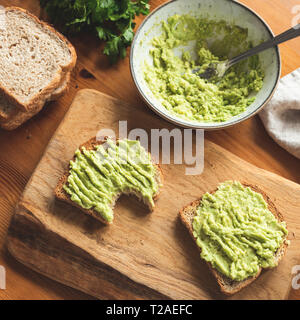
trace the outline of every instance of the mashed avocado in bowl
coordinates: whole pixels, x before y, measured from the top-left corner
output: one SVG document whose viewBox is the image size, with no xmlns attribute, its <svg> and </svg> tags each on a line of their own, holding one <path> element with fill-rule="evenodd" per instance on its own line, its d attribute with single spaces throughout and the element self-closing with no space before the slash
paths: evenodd
<svg viewBox="0 0 300 320">
<path fill-rule="evenodd" d="M 131 50 L 130 61 L 131 72 L 139 93 L 151 109 L 167 120 L 180 126 L 192 128 L 215 129 L 223 128 L 240 122 L 250 117 L 260 110 L 271 98 L 278 82 L 281 68 L 279 52 L 277 46 L 241 62 L 229 69 L 222 79 L 203 80 L 191 71 L 195 69 L 205 70 L 210 63 L 221 61 L 235 56 L 262 42 L 272 38 L 272 32 L 263 20 L 252 11 L 240 3 L 224 0 L 177 0 L 168 2 L 152 12 L 144 21 L 137 31 Z"/>
<path fill-rule="evenodd" d="M 200 67 L 200 73 L 206 69 L 210 63 L 226 60 L 232 56 L 244 52 L 252 46 L 251 42 L 247 40 L 248 31 L 234 25 L 230 25 L 223 21 L 216 21 L 203 18 L 199 19 L 190 15 L 180 15 L 176 14 L 161 22 L 162 34 L 153 38 L 151 42 L 150 54 L 153 59 L 152 65 L 145 61 L 144 72 L 144 77 L 153 94 L 158 98 L 167 111 L 181 118 L 188 120 L 206 122 L 223 122 L 243 112 L 256 98 L 251 94 L 257 92 L 262 88 L 264 75 L 258 56 L 254 56 L 232 67 L 222 79 L 203 80 L 191 71 L 196 67 Z M 190 41 L 195 41 L 193 51 L 185 50 L 184 46 Z M 222 39 L 211 40 L 217 34 L 222 34 Z M 174 48 L 181 48 L 179 55 L 174 52 Z"/>
</svg>

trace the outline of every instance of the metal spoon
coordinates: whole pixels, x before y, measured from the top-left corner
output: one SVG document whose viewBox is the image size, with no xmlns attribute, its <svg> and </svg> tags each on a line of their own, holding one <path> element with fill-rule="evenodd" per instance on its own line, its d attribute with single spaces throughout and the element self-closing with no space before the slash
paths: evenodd
<svg viewBox="0 0 300 320">
<path fill-rule="evenodd" d="M 203 73 L 197 75 L 202 78 L 209 80 L 210 78 L 215 77 L 222 78 L 225 73 L 230 67 L 239 62 L 243 60 L 260 52 L 270 48 L 274 46 L 300 36 L 300 23 L 294 27 L 280 34 L 272 39 L 265 42 L 231 59 L 230 59 L 216 63 L 211 63 Z M 200 68 L 196 68 L 191 71 L 195 74 L 199 72 Z"/>
</svg>

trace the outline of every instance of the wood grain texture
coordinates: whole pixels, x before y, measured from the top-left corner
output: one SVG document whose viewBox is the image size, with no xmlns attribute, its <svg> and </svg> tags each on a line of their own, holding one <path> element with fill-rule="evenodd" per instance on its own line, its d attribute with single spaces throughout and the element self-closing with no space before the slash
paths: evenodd
<svg viewBox="0 0 300 320">
<path fill-rule="evenodd" d="M 269 172 L 259 169 L 240 159 L 211 142 L 206 142 L 204 172 L 200 175 L 185 175 L 185 165 L 162 165 L 164 176 L 164 185 L 154 211 L 150 214 L 145 206 L 133 197 L 123 197 L 116 203 L 114 224 L 106 226 L 70 205 L 56 200 L 54 193 L 58 180 L 64 173 L 77 147 L 96 134 L 101 129 L 112 129 L 118 133 L 119 120 L 128 120 L 128 129 L 143 128 L 149 133 L 152 127 L 160 129 L 166 127 L 165 121 L 159 119 L 155 120 L 144 110 L 132 112 L 132 106 L 90 89 L 84 89 L 77 94 L 67 114 L 53 137 L 29 182 L 19 204 L 9 230 L 8 241 L 8 248 L 11 254 L 24 264 L 58 281 L 76 288 L 101 299 L 118 298 L 128 298 L 151 299 L 155 298 L 192 299 L 226 298 L 220 294 L 216 283 L 205 264 L 201 260 L 197 249 L 179 220 L 178 213 L 183 206 L 198 198 L 208 190 L 213 190 L 220 182 L 230 179 L 244 181 L 253 185 L 257 185 L 271 197 L 286 219 L 290 232 L 291 245 L 284 259 L 276 269 L 266 272 L 256 281 L 233 298 L 246 299 L 285 299 L 289 293 L 291 280 L 291 270 L 299 258 L 299 245 L 300 223 L 298 219 L 300 191 L 300 186 Z M 173 129 L 172 125 L 167 125 L 168 129 Z"/>
<path fill-rule="evenodd" d="M 83 35 L 75 39 L 70 39 L 75 46 L 78 54 L 78 63 L 72 77 L 71 91 L 58 101 L 51 103 L 40 114 L 17 130 L 13 132 L 0 131 L 0 255 L 0 265 L 4 265 L 7 271 L 7 287 L 6 291 L 0 290 L 0 299 L 56 299 L 91 298 L 85 295 L 40 276 L 16 262 L 5 251 L 4 242 L 10 220 L 19 197 L 39 160 L 48 142 L 70 105 L 76 92 L 83 88 L 94 88 L 130 103 L 135 110 L 146 109 L 148 113 L 157 118 L 146 106 L 140 98 L 130 76 L 128 58 L 111 67 L 104 56 L 99 53 L 103 45 L 92 36 Z M 289 154 L 275 143 L 267 134 L 259 118 L 257 116 L 230 129 L 206 133 L 206 139 L 214 142 L 242 158 L 261 168 L 271 171 L 300 184 L 300 161 Z M 246 4 L 258 12 L 270 25 L 276 34 L 290 28 L 293 15 L 291 11 L 292 7 L 299 4 L 299 0 L 267 0 L 261 1 L 241 0 Z M 294 39 L 280 46 L 283 65 L 282 76 L 300 66 L 300 44 L 298 40 Z M 15 5 L 23 7 L 40 16 L 39 0 L 0 0 L 0 5 Z M 291 292 L 290 299 L 300 299 L 300 290 Z M 151 9 L 164 2 L 163 0 L 151 0 Z M 87 70 L 94 76 L 88 79 L 82 70 Z M 137 17 L 137 26 L 142 22 L 143 17 Z"/>
</svg>

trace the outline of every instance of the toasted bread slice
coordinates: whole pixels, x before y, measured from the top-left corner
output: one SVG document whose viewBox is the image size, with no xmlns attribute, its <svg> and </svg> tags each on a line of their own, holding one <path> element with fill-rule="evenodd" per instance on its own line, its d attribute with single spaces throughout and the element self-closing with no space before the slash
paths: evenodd
<svg viewBox="0 0 300 320">
<path fill-rule="evenodd" d="M 255 280 L 261 273 L 262 269 L 254 276 L 241 281 L 236 281 L 229 278 L 224 275 L 214 268 L 212 266 L 208 261 L 207 264 L 217 281 L 219 285 L 222 292 L 227 295 L 231 295 L 236 293 L 247 286 Z M 196 239 L 193 234 L 193 220 L 196 214 L 197 207 L 200 205 L 202 198 L 193 202 L 182 209 L 179 214 L 180 218 L 182 222 L 188 230 L 190 234 L 196 243 Z M 247 183 L 243 183 L 243 187 L 250 187 L 254 191 L 261 194 L 264 198 L 268 205 L 268 209 L 272 212 L 278 221 L 280 222 L 284 221 L 282 216 L 273 203 L 264 191 L 260 190 L 257 186 L 251 185 Z M 288 243 L 285 238 L 285 240 L 281 246 L 277 251 L 275 257 L 278 263 L 282 259 L 285 253 Z M 201 248 L 197 245 L 197 247 L 201 253 Z M 215 189 L 212 193 L 212 194 L 217 191 Z"/>
<path fill-rule="evenodd" d="M 68 203 L 80 209 L 85 213 L 92 216 L 100 221 L 105 224 L 109 224 L 109 222 L 102 218 L 99 213 L 92 209 L 85 209 L 78 205 L 70 199 L 70 197 L 63 188 L 63 187 L 67 182 L 69 175 L 69 168 L 60 179 L 56 188 L 54 192 L 57 199 Z M 87 150 L 92 150 L 96 148 L 96 146 L 103 144 L 107 138 L 103 140 L 99 141 L 94 137 L 79 147 L 81 150 L 84 146 Z M 150 211 L 153 211 L 153 208 L 150 202 L 146 201 L 142 196 L 142 195 L 132 190 L 129 190 L 123 193 L 126 194 L 132 194 L 136 196 L 139 200 L 143 202 L 149 207 Z M 160 166 L 156 164 L 154 164 L 156 167 L 156 174 L 155 178 L 159 186 L 162 186 L 163 176 Z M 122 193 L 119 193 L 113 200 L 110 207 L 114 208 L 116 201 L 120 197 Z M 157 193 L 153 196 L 153 200 L 157 200 L 160 192 L 160 187 Z M 75 161 L 75 155 L 72 160 Z"/>
</svg>

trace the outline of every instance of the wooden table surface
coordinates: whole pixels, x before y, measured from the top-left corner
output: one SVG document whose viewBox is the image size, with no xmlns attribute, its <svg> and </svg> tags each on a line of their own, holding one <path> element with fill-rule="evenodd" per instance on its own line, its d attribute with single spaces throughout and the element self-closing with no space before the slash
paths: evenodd
<svg viewBox="0 0 300 320">
<path fill-rule="evenodd" d="M 73 76 L 69 93 L 56 102 L 52 103 L 38 115 L 20 128 L 12 132 L 0 131 L 0 264 L 6 268 L 6 290 L 0 290 L 0 299 L 91 299 L 91 297 L 41 276 L 15 261 L 7 252 L 4 244 L 7 231 L 16 203 L 50 139 L 69 107 L 76 92 L 83 88 L 93 88 L 133 104 L 131 108 L 147 108 L 138 94 L 130 75 L 128 57 L 112 67 L 108 64 L 106 58 L 100 52 L 103 45 L 92 36 L 85 37 L 70 39 L 77 49 L 78 61 Z M 259 167 L 278 174 L 300 184 L 300 161 L 278 146 L 267 134 L 259 118 L 255 117 L 230 129 L 206 133 L 206 138 L 220 145 L 238 156 Z M 262 16 L 269 24 L 273 30 L 277 34 L 291 27 L 291 21 L 296 14 L 291 12 L 294 6 L 300 14 L 299 0 L 267 0 L 261 1 L 241 0 Z M 294 39 L 280 46 L 282 59 L 282 76 L 300 67 L 300 39 Z M 23 7 L 39 16 L 41 12 L 38 0 L 0 0 L 0 5 L 14 5 Z M 300 291 L 292 290 L 289 299 L 300 299 Z M 166 1 L 158 0 L 151 0 L 151 9 Z M 143 17 L 138 17 L 137 26 L 142 21 Z"/>
</svg>

